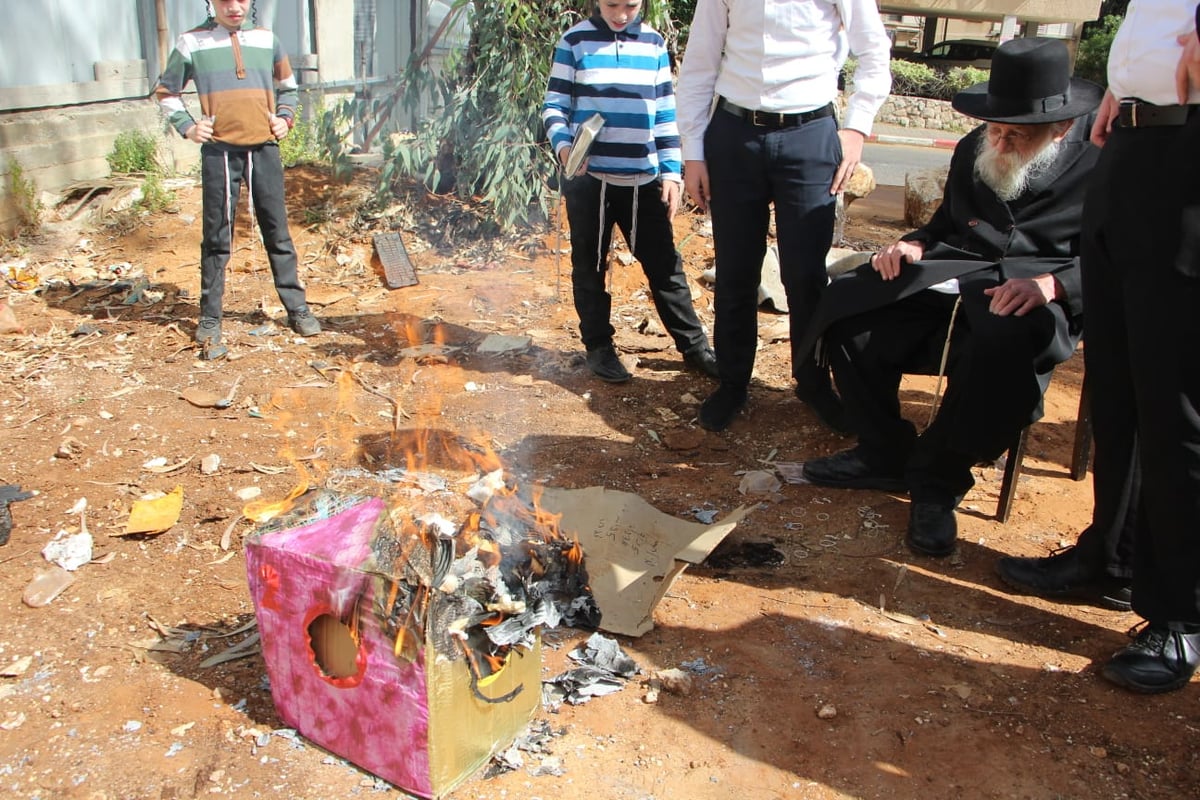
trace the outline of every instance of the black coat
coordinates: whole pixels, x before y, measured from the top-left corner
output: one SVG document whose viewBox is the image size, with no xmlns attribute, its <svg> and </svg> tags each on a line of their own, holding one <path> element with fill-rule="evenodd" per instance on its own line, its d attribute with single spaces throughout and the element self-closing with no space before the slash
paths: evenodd
<svg viewBox="0 0 1200 800">
<path fill-rule="evenodd" d="M 884 282 L 868 263 L 834 280 L 826 290 L 799 351 L 813 346 L 824 331 L 835 321 L 885 305 L 951 278 L 959 278 L 963 314 L 988 313 L 990 299 L 982 291 L 1010 279 L 1053 274 L 1064 289 L 1057 335 L 1034 367 L 1042 373 L 1072 354 L 1082 329 L 1082 305 L 1078 252 L 1083 202 L 1088 176 L 1100 153 L 1088 140 L 1092 117 L 1079 118 L 1062 142 L 1060 154 L 1049 170 L 1031 180 L 1028 190 L 1013 201 L 1004 202 L 974 175 L 975 156 L 986 126 L 976 128 L 959 142 L 952 157 L 943 200 L 928 224 L 901 238 L 925 243 L 924 259 L 903 266 L 897 278 Z"/>
</svg>

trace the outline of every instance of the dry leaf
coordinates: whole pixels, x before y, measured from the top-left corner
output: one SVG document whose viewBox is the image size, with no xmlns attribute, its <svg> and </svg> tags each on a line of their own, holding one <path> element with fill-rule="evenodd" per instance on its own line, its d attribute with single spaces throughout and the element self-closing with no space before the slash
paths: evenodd
<svg viewBox="0 0 1200 800">
<path fill-rule="evenodd" d="M 222 397 L 208 391 L 194 387 L 190 387 L 181 392 L 181 397 L 193 405 L 202 408 L 227 408 L 230 404 L 230 400 L 226 397 Z"/>
<path fill-rule="evenodd" d="M 265 474 L 279 474 L 287 471 L 292 467 L 288 466 L 278 466 L 280 467 L 261 465 L 250 461 L 250 466 L 256 471 Z"/>
</svg>

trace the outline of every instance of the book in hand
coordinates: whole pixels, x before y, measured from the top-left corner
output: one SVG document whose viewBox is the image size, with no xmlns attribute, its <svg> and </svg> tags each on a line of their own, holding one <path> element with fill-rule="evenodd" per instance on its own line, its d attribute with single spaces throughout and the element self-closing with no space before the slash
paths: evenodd
<svg viewBox="0 0 1200 800">
<path fill-rule="evenodd" d="M 596 137 L 604 124 L 604 118 L 597 112 L 581 125 L 576 132 L 574 142 L 571 148 L 564 170 L 566 177 L 570 178 L 576 175 L 586 160 Z"/>
</svg>

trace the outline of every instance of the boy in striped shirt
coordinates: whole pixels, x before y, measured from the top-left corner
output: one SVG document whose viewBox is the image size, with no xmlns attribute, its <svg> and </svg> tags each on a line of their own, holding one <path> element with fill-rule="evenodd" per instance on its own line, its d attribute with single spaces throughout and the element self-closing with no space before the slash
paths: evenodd
<svg viewBox="0 0 1200 800">
<path fill-rule="evenodd" d="M 614 350 L 610 295 L 604 285 L 613 224 L 619 226 L 648 280 L 656 310 L 687 364 L 717 379 L 716 360 L 695 311 L 680 255 L 675 247 L 671 221 L 678 208 L 682 186 L 680 148 L 669 59 L 663 37 L 640 20 L 641 0 L 599 0 L 597 14 L 567 30 L 556 46 L 542 116 L 552 148 L 562 165 L 566 166 L 579 127 L 596 113 L 605 119 L 579 175 L 565 176 L 564 194 L 571 234 L 573 295 L 589 369 L 605 382 L 624 382 L 632 377 Z"/>
<path fill-rule="evenodd" d="M 253 0 L 209 0 L 210 16 L 202 25 L 180 36 L 153 93 L 179 135 L 201 145 L 202 219 L 200 316 L 195 338 L 210 358 L 225 353 L 220 344 L 225 271 L 231 252 L 234 215 L 243 181 L 249 186 L 249 204 L 259 224 L 278 296 L 287 311 L 289 327 L 304 337 L 320 333 L 320 324 L 307 307 L 305 293 L 297 274 L 297 257 L 286 219 L 283 172 L 278 143 L 293 128 L 298 87 L 282 45 L 271 31 L 257 27 L 249 17 Z M 195 83 L 203 116 L 198 122 L 187 110 L 181 95 L 189 80 Z"/>
</svg>

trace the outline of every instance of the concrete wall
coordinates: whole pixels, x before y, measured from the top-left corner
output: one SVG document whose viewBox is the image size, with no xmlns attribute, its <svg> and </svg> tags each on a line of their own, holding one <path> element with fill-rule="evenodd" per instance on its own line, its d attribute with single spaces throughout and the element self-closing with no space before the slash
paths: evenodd
<svg viewBox="0 0 1200 800">
<path fill-rule="evenodd" d="M 149 100 L 122 100 L 88 105 L 0 114 L 0 181 L 3 189 L 0 193 L 0 233 L 9 235 L 20 222 L 16 204 L 10 192 L 12 161 L 18 161 L 27 180 L 31 180 L 40 192 L 55 193 L 75 182 L 109 176 L 110 172 L 106 157 L 119 133 L 133 130 L 157 132 L 163 142 L 160 151 L 168 166 L 183 172 L 198 160 L 198 147 L 173 133 L 166 135 L 157 105 Z"/>
</svg>

